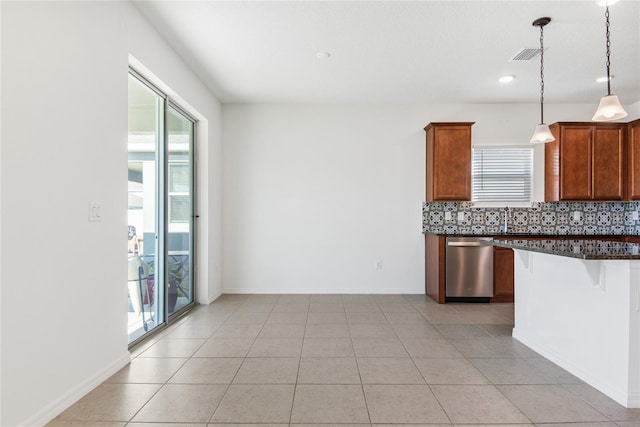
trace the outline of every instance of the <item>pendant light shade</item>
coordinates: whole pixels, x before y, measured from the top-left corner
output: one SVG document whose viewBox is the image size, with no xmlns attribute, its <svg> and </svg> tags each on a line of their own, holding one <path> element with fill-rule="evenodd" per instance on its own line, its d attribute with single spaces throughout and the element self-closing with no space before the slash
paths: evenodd
<svg viewBox="0 0 640 427">
<path fill-rule="evenodd" d="M 555 140 L 554 136 L 552 134 L 548 125 L 543 123 L 536 126 L 532 137 L 530 141 L 532 143 L 546 143 L 551 142 Z"/>
<path fill-rule="evenodd" d="M 607 95 L 602 98 L 596 111 L 592 119 L 594 121 L 611 121 L 623 118 L 628 115 L 621 105 L 617 96 L 612 94 L 611 95 L 610 57 L 610 45 L 611 47 L 610 35 L 609 4 L 613 4 L 612 0 L 604 0 L 605 11 L 606 31 L 606 56 L 607 90 Z"/>
<path fill-rule="evenodd" d="M 594 121 L 611 121 L 623 118 L 627 116 L 626 112 L 621 105 L 619 100 L 617 96 L 609 94 L 601 98 L 598 108 L 592 119 Z"/>
<path fill-rule="evenodd" d="M 550 130 L 548 125 L 544 123 L 543 107 L 544 105 L 544 47 L 543 42 L 544 38 L 543 29 L 552 19 L 548 17 L 542 17 L 533 21 L 532 25 L 540 28 L 540 104 L 540 124 L 536 126 L 534 133 L 530 141 L 532 143 L 546 143 L 554 141 L 555 139 Z"/>
<path fill-rule="evenodd" d="M 600 6 L 609 6 L 619 2 L 619 0 L 597 0 L 596 3 Z"/>
</svg>

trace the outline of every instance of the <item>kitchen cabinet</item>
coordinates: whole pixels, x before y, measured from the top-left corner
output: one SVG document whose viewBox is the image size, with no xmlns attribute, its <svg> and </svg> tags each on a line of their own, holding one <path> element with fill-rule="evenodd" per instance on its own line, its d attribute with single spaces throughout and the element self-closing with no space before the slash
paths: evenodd
<svg viewBox="0 0 640 427">
<path fill-rule="evenodd" d="M 574 200 L 578 201 L 597 200 L 625 200 L 625 144 L 626 124 L 617 123 L 592 124 L 588 123 L 563 122 L 552 124 L 550 128 L 556 140 L 545 145 L 545 201 Z"/>
<path fill-rule="evenodd" d="M 425 294 L 440 304 L 446 303 L 446 235 L 425 234 Z M 495 246 L 493 250 L 493 257 L 494 295 L 490 299 L 490 303 L 503 303 L 514 302 L 514 251 L 510 248 Z M 579 240 L 598 240 L 620 242 L 640 243 L 640 236 L 610 236 L 578 235 L 574 236 L 560 235 L 503 235 L 492 236 L 496 239 L 508 240 L 512 239 L 521 240 L 562 240 L 570 237 Z"/>
<path fill-rule="evenodd" d="M 593 200 L 624 200 L 625 196 L 625 158 L 626 126 L 622 125 L 614 125 L 610 127 L 605 127 L 601 125 L 596 125 L 593 130 Z"/>
<path fill-rule="evenodd" d="M 640 119 L 639 119 L 628 123 L 628 148 L 627 152 L 628 168 L 628 200 L 640 200 Z"/>
<path fill-rule="evenodd" d="M 498 247 L 494 247 L 493 257 L 494 267 L 494 295 L 491 299 L 491 302 L 514 302 L 514 252 L 511 248 Z"/>
<path fill-rule="evenodd" d="M 445 303 L 446 293 L 446 237 L 441 235 L 425 234 L 425 294 L 430 297 L 435 301 L 441 304 Z M 493 247 L 494 263 L 493 267 L 494 281 L 494 297 L 491 298 L 490 302 L 513 302 L 514 291 L 513 280 L 513 251 L 507 248 Z"/>
<path fill-rule="evenodd" d="M 474 122 L 458 122 L 456 123 L 430 123 L 425 127 L 426 135 L 426 198 L 427 202 L 438 201 L 471 201 L 471 157 L 472 153 L 471 136 L 471 127 Z"/>
<path fill-rule="evenodd" d="M 441 235 L 425 234 L 425 294 L 430 297 L 435 301 L 441 304 L 445 303 L 446 291 L 445 287 L 446 281 L 446 236 Z M 490 302 L 513 302 L 514 291 L 513 266 L 513 251 L 507 248 L 493 247 L 494 261 L 493 269 L 494 277 L 494 297 L 491 298 Z"/>
<path fill-rule="evenodd" d="M 430 297 L 435 301 L 441 304 L 445 303 L 445 237 L 431 234 L 425 234 L 425 294 Z"/>
</svg>

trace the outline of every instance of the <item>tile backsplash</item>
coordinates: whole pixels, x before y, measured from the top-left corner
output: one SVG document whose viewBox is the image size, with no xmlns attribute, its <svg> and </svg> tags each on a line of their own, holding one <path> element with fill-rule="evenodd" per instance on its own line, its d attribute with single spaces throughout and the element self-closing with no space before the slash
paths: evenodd
<svg viewBox="0 0 640 427">
<path fill-rule="evenodd" d="M 507 233 L 556 235 L 640 235 L 640 221 L 633 218 L 640 210 L 640 202 L 534 202 L 531 207 L 491 208 L 475 207 L 472 202 L 424 202 L 423 207 L 423 233 L 442 234 L 476 234 L 481 235 L 505 233 L 505 214 L 507 218 Z"/>
</svg>

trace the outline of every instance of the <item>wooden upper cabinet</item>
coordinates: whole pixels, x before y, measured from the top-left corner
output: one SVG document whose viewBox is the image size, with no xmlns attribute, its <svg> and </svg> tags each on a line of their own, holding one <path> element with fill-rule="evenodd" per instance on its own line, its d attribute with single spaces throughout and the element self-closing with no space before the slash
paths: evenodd
<svg viewBox="0 0 640 427">
<path fill-rule="evenodd" d="M 625 193 L 625 124 L 613 123 L 601 124 L 579 123 L 554 123 L 550 128 L 556 140 L 545 147 L 545 201 L 572 200 L 624 200 Z"/>
<path fill-rule="evenodd" d="M 560 128 L 558 141 L 560 146 L 560 198 L 563 200 L 574 200 L 591 199 L 593 194 L 592 189 L 591 150 L 592 130 L 592 126 L 568 126 Z"/>
<path fill-rule="evenodd" d="M 640 119 L 628 123 L 628 149 L 627 153 L 628 167 L 628 200 L 640 200 Z"/>
<path fill-rule="evenodd" d="M 425 128 L 426 134 L 426 201 L 471 201 L 471 127 L 474 122 L 461 122 L 459 123 L 431 123 Z"/>
<path fill-rule="evenodd" d="M 598 200 L 623 200 L 625 197 L 625 166 L 624 162 L 625 156 L 625 126 L 603 127 L 596 125 L 594 126 L 593 141 L 593 199 Z"/>
</svg>

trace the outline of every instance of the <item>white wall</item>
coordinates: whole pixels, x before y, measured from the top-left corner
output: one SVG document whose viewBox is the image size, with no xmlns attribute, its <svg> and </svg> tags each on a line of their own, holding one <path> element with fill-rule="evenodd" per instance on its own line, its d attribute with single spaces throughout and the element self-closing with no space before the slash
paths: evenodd
<svg viewBox="0 0 640 427">
<path fill-rule="evenodd" d="M 3 158 L 2 149 L 2 135 L 1 131 L 3 118 L 1 112 L 1 102 L 0 104 L 0 310 L 2 306 L 2 266 L 3 262 L 2 251 L 2 210 L 2 163 L 1 159 Z M 2 368 L 3 364 L 2 357 L 2 317 L 0 314 L 0 424 L 2 419 Z M 2 56 L 0 53 L 0 101 L 2 98 Z M 2 5 L 0 2 L 0 49 L 2 49 L 2 33 L 1 29 L 2 17 Z"/>
<path fill-rule="evenodd" d="M 421 205 L 425 196 L 425 138 L 423 129 L 430 121 L 475 121 L 472 131 L 473 143 L 479 145 L 527 144 L 538 121 L 538 104 L 494 105 L 238 105 L 223 106 L 224 187 L 223 208 L 224 239 L 223 254 L 223 292 L 251 292 L 424 293 L 424 241 L 421 232 Z M 597 104 L 593 105 L 547 105 L 545 114 L 550 121 L 589 121 Z M 536 197 L 543 200 L 544 148 L 536 148 Z M 377 262 L 382 260 L 382 270 L 377 269 Z"/>
<path fill-rule="evenodd" d="M 625 106 L 625 110 L 627 111 L 628 115 L 629 116 L 624 119 L 626 121 L 632 121 L 632 120 L 640 118 L 640 102 L 636 102 L 636 103 Z"/>
<path fill-rule="evenodd" d="M 221 294 L 222 220 L 222 174 L 221 105 L 190 69 L 186 69 L 180 58 L 173 50 L 169 50 L 166 44 L 134 8 L 127 15 L 127 28 L 131 65 L 144 75 L 199 120 L 196 130 L 196 139 L 198 143 L 196 149 L 197 189 L 198 193 L 197 212 L 200 217 L 197 224 L 197 277 L 198 289 L 197 296 L 200 303 L 207 304 L 211 302 Z"/>
<path fill-rule="evenodd" d="M 1 426 L 41 425 L 129 361 L 127 338 L 126 238 L 127 198 L 127 73 L 130 53 L 175 91 L 207 122 L 198 162 L 206 184 L 202 186 L 205 238 L 204 245 L 213 266 L 202 275 L 204 299 L 208 300 L 220 292 L 220 193 L 220 105 L 128 2 L 1 2 L 2 108 L 0 191 L 2 208 L 0 249 L 1 263 L 2 415 Z M 103 222 L 88 223 L 89 201 L 102 203 Z"/>
</svg>

